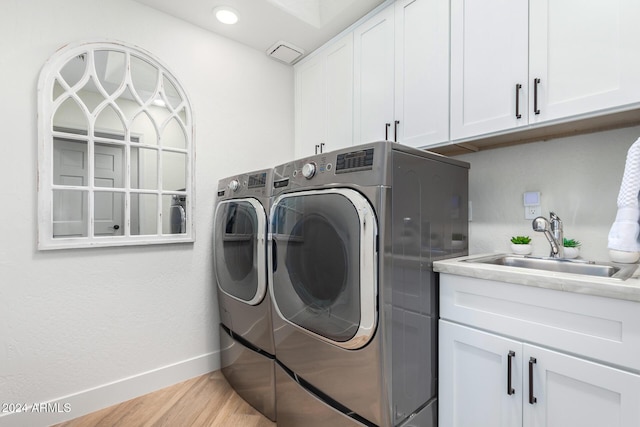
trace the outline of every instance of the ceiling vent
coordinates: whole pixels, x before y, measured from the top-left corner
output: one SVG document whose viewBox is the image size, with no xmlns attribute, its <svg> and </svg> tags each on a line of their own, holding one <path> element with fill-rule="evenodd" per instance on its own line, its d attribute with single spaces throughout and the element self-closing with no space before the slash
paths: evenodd
<svg viewBox="0 0 640 427">
<path fill-rule="evenodd" d="M 279 41 L 267 50 L 267 55 L 272 58 L 281 62 L 288 64 L 293 64 L 297 60 L 304 54 L 304 50 L 289 43 L 283 41 Z"/>
</svg>

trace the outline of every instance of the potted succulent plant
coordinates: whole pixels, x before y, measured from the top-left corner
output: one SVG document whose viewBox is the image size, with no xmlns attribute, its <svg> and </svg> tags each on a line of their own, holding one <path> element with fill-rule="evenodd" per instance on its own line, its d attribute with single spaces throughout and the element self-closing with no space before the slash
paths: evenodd
<svg viewBox="0 0 640 427">
<path fill-rule="evenodd" d="M 528 236 L 513 236 L 511 239 L 511 251 L 516 254 L 523 255 L 529 255 L 532 251 L 531 238 Z"/>
<path fill-rule="evenodd" d="M 563 240 L 564 252 L 564 257 L 570 259 L 575 258 L 579 256 L 579 249 L 581 245 L 581 242 L 577 240 L 564 238 Z"/>
</svg>

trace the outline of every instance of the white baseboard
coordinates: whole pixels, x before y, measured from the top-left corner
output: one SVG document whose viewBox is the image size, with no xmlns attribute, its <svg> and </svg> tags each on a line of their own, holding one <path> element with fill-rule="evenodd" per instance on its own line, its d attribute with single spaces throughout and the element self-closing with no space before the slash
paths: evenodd
<svg viewBox="0 0 640 427">
<path fill-rule="evenodd" d="M 0 412 L 0 427 L 27 426 L 31 427 L 48 426 L 70 420 L 110 406 L 216 370 L 220 369 L 220 361 L 219 352 L 214 352 L 149 371 L 76 393 L 55 399 L 44 403 L 26 402 L 26 412 Z"/>
</svg>

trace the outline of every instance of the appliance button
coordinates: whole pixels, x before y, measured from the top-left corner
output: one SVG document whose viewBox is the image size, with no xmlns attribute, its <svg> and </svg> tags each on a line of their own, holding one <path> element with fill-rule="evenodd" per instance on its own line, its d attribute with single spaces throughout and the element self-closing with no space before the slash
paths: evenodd
<svg viewBox="0 0 640 427">
<path fill-rule="evenodd" d="M 230 181 L 228 185 L 229 189 L 235 192 L 236 191 L 239 189 L 240 185 L 239 181 L 234 179 L 235 180 Z"/>
<path fill-rule="evenodd" d="M 305 164 L 302 169 L 302 173 L 303 175 L 306 179 L 310 179 L 315 175 L 316 171 L 316 167 L 315 163 L 311 162 L 306 164 Z"/>
</svg>

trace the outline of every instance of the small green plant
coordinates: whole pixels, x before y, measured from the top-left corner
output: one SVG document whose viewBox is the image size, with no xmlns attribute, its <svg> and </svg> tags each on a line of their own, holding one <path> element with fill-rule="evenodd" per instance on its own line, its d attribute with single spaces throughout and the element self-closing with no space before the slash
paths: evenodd
<svg viewBox="0 0 640 427">
<path fill-rule="evenodd" d="M 511 238 L 511 242 L 514 244 L 519 244 L 525 245 L 523 244 L 528 244 L 531 242 L 531 238 L 528 236 L 514 236 Z"/>
<path fill-rule="evenodd" d="M 575 248 L 581 246 L 581 242 L 577 240 L 564 238 L 563 241 L 563 246 L 566 247 L 571 248 Z"/>
</svg>

